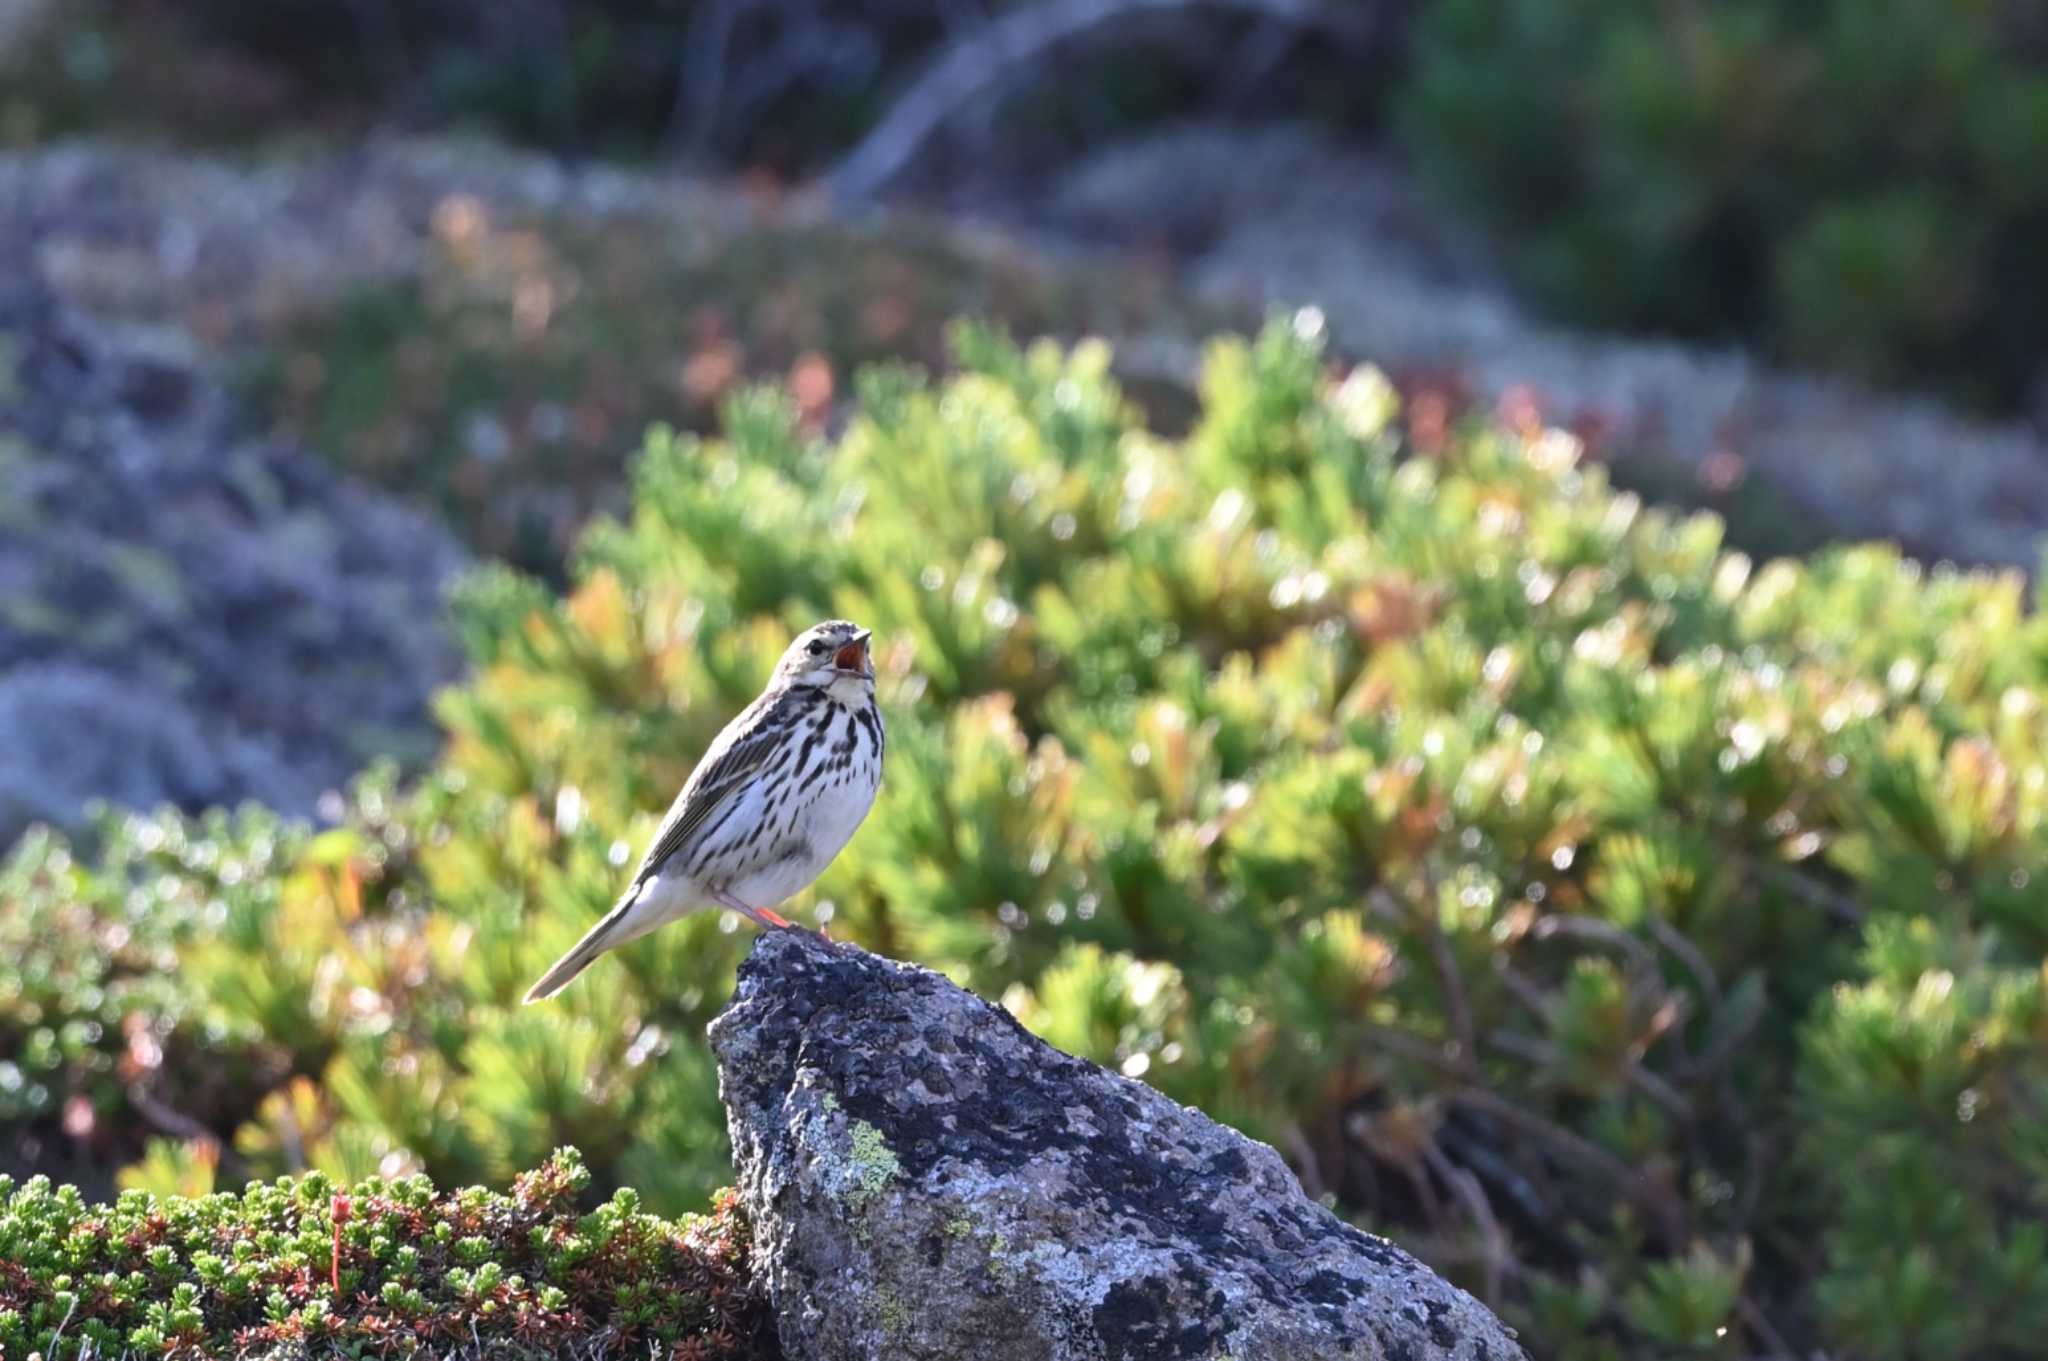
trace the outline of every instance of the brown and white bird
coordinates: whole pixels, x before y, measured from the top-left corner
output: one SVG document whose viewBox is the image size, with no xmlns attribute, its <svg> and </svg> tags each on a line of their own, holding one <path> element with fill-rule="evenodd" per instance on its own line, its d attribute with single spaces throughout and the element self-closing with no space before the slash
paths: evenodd
<svg viewBox="0 0 2048 1361">
<path fill-rule="evenodd" d="M 810 885 L 848 842 L 874 802 L 881 778 L 884 738 L 869 648 L 870 631 L 844 620 L 820 623 L 800 635 L 783 655 L 765 691 L 721 732 L 685 783 L 618 903 L 526 992 L 526 1004 L 552 996 L 604 953 L 707 906 L 731 908 L 761 926 L 790 927 L 772 908 Z"/>
</svg>

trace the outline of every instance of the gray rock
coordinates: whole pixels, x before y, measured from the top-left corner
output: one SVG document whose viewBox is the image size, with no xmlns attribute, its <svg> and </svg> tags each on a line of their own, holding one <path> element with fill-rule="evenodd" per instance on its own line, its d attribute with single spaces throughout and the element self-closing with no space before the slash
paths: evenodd
<svg viewBox="0 0 2048 1361">
<path fill-rule="evenodd" d="M 0 52 L 7 51 L 33 34 L 46 20 L 51 7 L 50 0 L 0 0 Z"/>
<path fill-rule="evenodd" d="M 65 662 L 33 663 L 0 672 L 0 734 L 7 748 L 0 762 L 0 830 L 38 821 L 71 826 L 94 800 L 143 809 L 168 801 L 189 809 L 231 803 L 252 790 L 293 795 L 286 806 L 310 809 L 321 791 L 319 782 L 293 769 L 277 752 L 250 738 L 211 732 L 190 708 L 140 689 L 130 677 Z"/>
<path fill-rule="evenodd" d="M 456 675 L 460 657 L 441 613 L 442 592 L 465 558 L 445 529 L 290 446 L 241 434 L 226 387 L 175 333 L 126 331 L 70 309 L 31 270 L 0 276 L 0 844 L 34 818 L 76 827 L 93 798 L 141 808 L 169 802 L 188 809 L 253 799 L 298 816 L 378 755 L 421 760 L 434 749 L 429 695 Z M 18 227 L 0 212 L 0 260 L 26 257 Z"/>
<path fill-rule="evenodd" d="M 803 1361 L 868 1358 L 999 1361 L 1168 1361 L 1483 1358 L 1505 1361 L 1524 1355 L 1510 1333 L 1481 1305 L 1392 1244 L 1348 1226 L 1307 1197 L 1276 1153 L 1143 1085 L 1051 1048 L 1006 1013 L 925 969 L 894 963 L 794 930 L 764 933 L 741 971 L 735 998 L 711 1028 L 744 1202 L 755 1226 L 755 1270 L 776 1309 L 784 1349 Z"/>
</svg>

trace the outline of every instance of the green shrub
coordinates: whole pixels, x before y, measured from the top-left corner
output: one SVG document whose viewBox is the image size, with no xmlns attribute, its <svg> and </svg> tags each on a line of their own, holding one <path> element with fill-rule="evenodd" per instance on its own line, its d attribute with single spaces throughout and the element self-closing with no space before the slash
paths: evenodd
<svg viewBox="0 0 2048 1361">
<path fill-rule="evenodd" d="M 503 1195 L 475 1188 L 440 1193 L 425 1176 L 368 1179 L 348 1189 L 319 1173 L 250 1184 L 243 1192 L 164 1197 L 133 1189 L 111 1205 L 88 1205 L 72 1187 L 0 1176 L 0 1348 L 6 1355 L 188 1357 L 263 1355 L 397 1356 L 419 1353 L 525 1357 L 638 1355 L 651 1342 L 705 1361 L 776 1355 L 763 1307 L 749 1291 L 744 1225 L 725 1196 L 712 1215 L 677 1224 L 642 1213 L 630 1191 L 581 1216 L 573 1202 L 590 1180 L 574 1150 L 562 1150 Z"/>
<path fill-rule="evenodd" d="M 2036 14 L 2023 7 L 1900 0 L 1741 0 L 1704 6 L 1438 0 L 1423 11 L 1401 111 L 1421 168 L 1452 198 L 1492 222 L 1519 274 L 1552 306 L 1593 322 L 1756 339 L 1774 353 L 1888 383 L 1928 377 L 1973 401 L 2008 407 L 2025 399 L 2048 357 L 2036 319 L 2048 279 L 2035 243 L 2048 231 L 2048 188 L 2037 170 L 2048 156 L 2048 53 Z"/>
<path fill-rule="evenodd" d="M 104 821 L 97 855 L 86 864 L 48 830 L 31 830 L 0 870 L 0 955 L 8 961 L 0 976 L 0 1132 L 10 1162 L 56 1168 L 120 1166 L 138 1156 L 149 1124 L 137 1111 L 152 1110 L 160 1133 L 182 1122 L 230 1128 L 250 1113 L 250 1094 L 277 1080 L 288 1065 L 292 1019 L 305 1009 L 295 998 L 266 1017 L 246 1013 L 231 1020 L 206 1008 L 181 967 L 181 953 L 209 948 L 212 936 L 275 910 L 282 878 L 307 849 L 306 834 L 259 810 L 188 820 L 171 814 Z M 279 979 L 248 979 L 250 987 L 277 987 Z"/>
<path fill-rule="evenodd" d="M 1826 1265 L 1815 1290 L 1822 1317 L 1847 1350 L 1875 1358 L 2024 1354 L 2037 1349 L 2048 1319 L 2048 1108 L 2048 964 L 2038 943 L 2014 951 L 1984 925 L 1916 916 L 1872 924 L 1859 983 L 1840 986 L 1807 1029 L 1800 1083 L 1807 1123 L 1799 1147 L 1830 1207 Z M 2028 887 L 2024 870 L 2012 874 L 2016 891 Z"/>
<path fill-rule="evenodd" d="M 293 1036 L 285 1079 L 251 1096 L 231 1148 L 248 1170 L 500 1181 L 573 1141 L 602 1185 L 632 1184 L 659 1211 L 689 1208 L 729 1175 L 704 1025 L 725 998 L 748 935 L 725 917 L 698 916 L 638 942 L 543 1008 L 519 1008 L 522 989 L 603 910 L 697 753 L 750 696 L 794 628 L 831 614 L 872 625 L 892 743 L 882 795 L 865 828 L 800 907 L 865 946 L 946 969 L 1059 1041 L 1276 1143 L 1318 1195 L 1407 1243 L 1504 1310 L 1542 1356 L 1591 1358 L 1788 1347 L 1907 1357 L 2023 1355 L 2039 1288 L 2044 1057 L 2040 963 L 2048 944 L 2048 622 L 2018 576 L 1926 571 L 1877 546 L 1759 564 L 1723 548 L 1718 520 L 1661 513 L 1613 491 L 1567 437 L 1465 424 L 1426 454 L 1409 445 L 1392 388 L 1371 370 L 1332 374 L 1310 317 L 1211 349 L 1195 428 L 1178 442 L 1146 433 L 1096 345 L 1019 349 L 979 328 L 956 335 L 957 377 L 873 370 L 845 433 L 828 441 L 783 396 L 748 391 L 728 403 L 719 441 L 655 430 L 637 464 L 632 511 L 585 536 L 565 596 L 501 567 L 472 578 L 457 610 L 475 674 L 442 699 L 443 759 L 406 798 L 366 784 L 349 821 L 278 877 L 276 907 L 179 945 L 181 996 L 230 1033 Z M 205 1174 L 160 1154 L 130 1182 L 183 1185 Z"/>
</svg>

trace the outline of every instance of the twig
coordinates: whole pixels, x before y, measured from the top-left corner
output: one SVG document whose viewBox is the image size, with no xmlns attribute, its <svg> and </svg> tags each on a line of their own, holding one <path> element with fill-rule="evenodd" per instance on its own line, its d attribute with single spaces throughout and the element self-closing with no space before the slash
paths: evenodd
<svg viewBox="0 0 2048 1361">
<path fill-rule="evenodd" d="M 1691 1076 L 1697 1081 L 1716 1074 L 1726 1062 L 1738 1052 L 1762 1019 L 1765 1009 L 1764 999 L 1759 992 L 1745 993 L 1738 991 L 1734 998 L 1723 1003 L 1715 1019 L 1718 1024 L 1729 1008 L 1746 998 L 1754 999 L 1721 1030 L 1710 1047 L 1697 1054 L 1691 1062 Z"/>
<path fill-rule="evenodd" d="M 1387 890 L 1379 887 L 1368 896 L 1369 905 L 1375 912 L 1399 926 L 1418 925 L 1429 949 L 1444 999 L 1446 1014 L 1462 1060 L 1469 1067 L 1477 1061 L 1477 1038 L 1471 1011 L 1457 967 L 1433 906 L 1434 895 L 1419 904 L 1404 905 Z"/>
<path fill-rule="evenodd" d="M 196 1119 L 177 1110 L 157 1098 L 139 1083 L 128 1088 L 129 1101 L 151 1125 L 163 1132 L 186 1140 L 208 1144 L 216 1150 L 219 1164 L 227 1169 L 231 1175 L 241 1175 L 245 1169 L 239 1157 L 212 1130 Z"/>
<path fill-rule="evenodd" d="M 1525 1174 L 1511 1166 L 1479 1138 L 1465 1133 L 1457 1125 L 1448 1123 L 1437 1131 L 1436 1139 L 1452 1156 L 1497 1187 L 1530 1224 L 1546 1228 L 1562 1216 Z"/>
<path fill-rule="evenodd" d="M 1630 1082 L 1681 1126 L 1692 1126 L 1695 1117 L 1691 1102 L 1664 1079 L 1643 1066 L 1639 1060 L 1630 1059 L 1624 1071 Z"/>
<path fill-rule="evenodd" d="M 1282 1133 L 1289 1152 L 1295 1156 L 1300 1168 L 1299 1176 L 1303 1189 L 1311 1198 L 1320 1199 L 1326 1189 L 1321 1176 L 1319 1160 L 1298 1123 L 1290 1123 Z"/>
<path fill-rule="evenodd" d="M 1396 1160 L 1395 1164 L 1408 1180 L 1415 1193 L 1425 1219 L 1433 1226 L 1441 1223 L 1443 1219 L 1443 1210 L 1423 1163 L 1412 1157 Z"/>
<path fill-rule="evenodd" d="M 1671 993 L 1653 952 L 1632 934 L 1598 918 L 1574 914 L 1552 914 L 1537 923 L 1532 934 L 1539 940 L 1558 935 L 1566 935 L 1607 945 L 1625 957 L 1634 986 L 1659 999 L 1658 1015 L 1669 1009 L 1670 1024 L 1661 1028 L 1651 1042 L 1668 1035 L 1678 1051 L 1681 1064 L 1685 1062 L 1682 1027 L 1678 1023 L 1686 1014 L 1683 996 Z M 1704 963 L 1693 951 L 1693 958 L 1704 969 Z"/>
<path fill-rule="evenodd" d="M 1684 1209 L 1646 1177 L 1613 1154 L 1572 1131 L 1511 1103 L 1485 1087 L 1466 1085 L 1448 1096 L 1454 1104 L 1485 1113 L 1549 1144 L 1560 1153 L 1613 1183 L 1631 1200 L 1646 1211 L 1670 1244 L 1682 1243 L 1686 1237 Z M 1469 1083 L 1468 1071 L 1421 1038 L 1388 1027 L 1368 1026 L 1366 1030 L 1379 1045 Z"/>
<path fill-rule="evenodd" d="M 1544 1141 L 1561 1154 L 1610 1181 L 1649 1215 L 1667 1242 L 1677 1245 L 1686 1239 L 1684 1209 L 1644 1175 L 1603 1148 L 1580 1135 L 1516 1105 L 1484 1088 L 1469 1088 L 1452 1095 L 1453 1102 L 1478 1110 Z"/>
<path fill-rule="evenodd" d="M 1363 1032 L 1382 1048 L 1462 1081 L 1471 1081 L 1471 1071 L 1465 1058 L 1444 1053 L 1445 1045 L 1431 1042 L 1413 1033 L 1367 1022 L 1362 1024 Z"/>
<path fill-rule="evenodd" d="M 1037 62 L 1063 43 L 1099 29 L 1147 15 L 1204 9 L 1255 15 L 1321 31 L 1356 48 L 1367 44 L 1375 26 L 1358 8 L 1309 0 L 1045 0 L 1003 14 L 955 41 L 892 105 L 886 115 L 824 179 L 829 193 L 843 202 L 870 199 L 903 171 L 931 136 L 973 100 L 1008 81 L 1016 69 Z"/>
<path fill-rule="evenodd" d="M 677 87 L 666 140 L 692 158 L 700 157 L 710 146 L 727 68 L 733 27 L 747 0 L 711 0 L 697 9 L 685 38 L 677 73 Z"/>
<path fill-rule="evenodd" d="M 1744 1293 L 1738 1297 L 1736 1304 L 1738 1314 L 1769 1350 L 1772 1356 L 1780 1361 L 1797 1361 L 1797 1354 L 1784 1337 L 1748 1295 Z"/>
<path fill-rule="evenodd" d="M 58 1344 L 75 1311 L 79 1296 L 74 1290 L 71 1302 L 62 1320 L 53 1334 L 48 1354 L 55 1359 L 59 1354 Z"/>
<path fill-rule="evenodd" d="M 1686 1240 L 1686 1209 L 1653 1181 L 1598 1144 L 1473 1083 L 1473 1071 L 1425 1040 L 1381 1024 L 1365 1027 L 1376 1044 L 1438 1070 L 1466 1085 L 1449 1094 L 1451 1103 L 1495 1117 L 1500 1123 L 1531 1134 L 1570 1160 L 1610 1182 L 1647 1214 L 1665 1241 L 1675 1245 Z M 1537 1039 L 1529 1043 L 1548 1049 Z"/>
<path fill-rule="evenodd" d="M 717 111 L 717 122 L 725 126 L 727 145 L 750 130 L 764 109 L 801 84 L 830 76 L 848 85 L 863 86 L 869 83 L 882 60 L 874 36 L 856 25 L 819 22 L 793 30 L 733 77 L 724 109 Z M 702 155 L 708 148 L 700 142 L 693 146 L 693 154 Z M 708 118 L 704 138 L 711 137 Z"/>
<path fill-rule="evenodd" d="M 1485 1243 L 1483 1289 L 1482 1299 L 1491 1306 L 1500 1301 L 1504 1275 L 1520 1271 L 1481 1185 L 1470 1171 L 1452 1163 L 1438 1147 L 1432 1144 L 1424 1148 L 1423 1155 L 1430 1168 L 1447 1183 L 1453 1195 L 1465 1208 L 1482 1234 Z"/>
<path fill-rule="evenodd" d="M 1854 899 L 1812 879 L 1789 867 L 1758 860 L 1754 864 L 1758 877 L 1766 883 L 1775 885 L 1815 906 L 1822 907 L 1845 923 L 1861 925 L 1867 917 L 1867 910 Z"/>
<path fill-rule="evenodd" d="M 1555 913 L 1544 916 L 1535 924 L 1532 933 L 1537 940 L 1544 940 L 1561 934 L 1608 944 L 1626 956 L 1635 969 L 1648 973 L 1654 973 L 1654 961 L 1646 947 L 1632 935 L 1598 918 L 1575 914 Z"/>
<path fill-rule="evenodd" d="M 1621 1071 L 1628 1082 L 1680 1124 L 1690 1126 L 1694 1118 L 1690 1102 L 1664 1079 L 1644 1068 L 1640 1061 L 1630 1057 Z M 1498 1051 L 1545 1068 L 1557 1067 L 1564 1063 L 1564 1053 L 1556 1046 L 1545 1040 L 1502 1029 L 1489 1035 L 1487 1043 Z"/>
<path fill-rule="evenodd" d="M 1500 1028 L 1488 1036 L 1487 1042 L 1492 1049 L 1543 1068 L 1554 1068 L 1563 1064 L 1563 1053 L 1553 1044 L 1540 1038 Z"/>
<path fill-rule="evenodd" d="M 1539 940 L 1562 934 L 1610 946 L 1625 958 L 1633 986 L 1658 999 L 1658 1016 L 1668 1012 L 1670 1024 L 1661 1028 L 1651 1042 L 1668 1034 L 1684 1060 L 1682 1027 L 1678 1023 L 1686 1015 L 1685 998 L 1669 989 L 1654 953 L 1631 933 L 1596 917 L 1561 913 L 1548 916 L 1537 923 L 1532 934 Z M 1711 971 L 1686 942 L 1679 938 L 1679 943 L 1699 967 L 1694 976 L 1711 978 Z M 1653 927 L 1663 925 L 1653 919 Z"/>
<path fill-rule="evenodd" d="M 144 1086 L 137 1084 L 129 1088 L 129 1099 L 149 1122 L 163 1132 L 187 1139 L 217 1139 L 212 1131 L 196 1119 L 177 1110 L 152 1095 Z"/>
<path fill-rule="evenodd" d="M 1553 1024 L 1556 1018 L 1554 1006 L 1535 984 L 1503 959 L 1496 959 L 1494 966 L 1497 977 L 1510 994 L 1545 1025 Z"/>
<path fill-rule="evenodd" d="M 1692 976 L 1703 995 L 1710 1003 L 1719 1004 L 1720 991 L 1714 970 L 1701 952 L 1681 933 L 1660 918 L 1651 918 L 1651 930 L 1660 944 L 1678 958 Z"/>
</svg>

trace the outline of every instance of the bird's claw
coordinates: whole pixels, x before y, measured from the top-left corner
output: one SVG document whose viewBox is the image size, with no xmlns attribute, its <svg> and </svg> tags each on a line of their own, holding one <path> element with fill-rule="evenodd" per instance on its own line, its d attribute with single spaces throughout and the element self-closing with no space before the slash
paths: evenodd
<svg viewBox="0 0 2048 1361">
<path fill-rule="evenodd" d="M 828 923 L 821 922 L 816 929 L 817 933 L 828 948 L 841 953 L 857 953 L 861 948 L 852 940 L 836 940 L 831 936 Z"/>
</svg>

